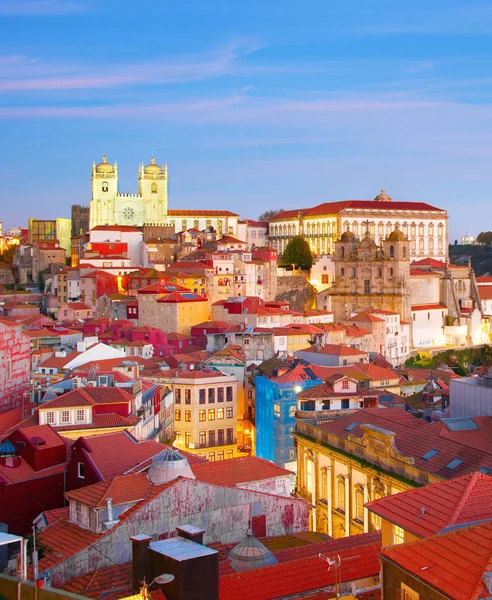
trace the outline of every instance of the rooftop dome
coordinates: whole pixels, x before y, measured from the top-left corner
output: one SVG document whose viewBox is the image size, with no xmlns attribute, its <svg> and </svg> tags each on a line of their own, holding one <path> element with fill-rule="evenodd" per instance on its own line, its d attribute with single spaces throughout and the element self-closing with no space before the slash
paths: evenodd
<svg viewBox="0 0 492 600">
<path fill-rule="evenodd" d="M 382 202 L 391 202 L 392 200 L 392 198 L 388 196 L 385 190 L 383 188 L 380 193 L 374 199 L 375 201 Z"/>
<path fill-rule="evenodd" d="M 388 241 L 397 242 L 402 241 L 406 241 L 406 237 L 403 232 L 397 228 L 392 232 L 390 233 L 387 239 Z"/>
<path fill-rule="evenodd" d="M 354 233 L 348 230 L 346 230 L 341 236 L 340 241 L 345 242 L 355 242 L 358 240 L 357 239 Z"/>
<path fill-rule="evenodd" d="M 164 171 L 163 170 L 160 166 L 155 163 L 155 157 L 152 156 L 150 164 L 146 166 L 144 170 L 145 174 L 160 174 Z"/>
<path fill-rule="evenodd" d="M 237 573 L 270 565 L 277 564 L 277 560 L 273 554 L 250 533 L 230 551 L 229 556 L 230 564 Z"/>
<path fill-rule="evenodd" d="M 96 168 L 96 172 L 99 173 L 110 173 L 114 172 L 114 166 L 107 162 L 106 154 L 102 156 L 102 162 L 97 165 Z"/>
<path fill-rule="evenodd" d="M 174 448 L 169 447 L 153 457 L 149 472 L 149 478 L 152 483 L 156 485 L 161 485 L 177 478 L 181 476 L 195 480 L 195 476 L 190 467 L 187 459 Z"/>
</svg>

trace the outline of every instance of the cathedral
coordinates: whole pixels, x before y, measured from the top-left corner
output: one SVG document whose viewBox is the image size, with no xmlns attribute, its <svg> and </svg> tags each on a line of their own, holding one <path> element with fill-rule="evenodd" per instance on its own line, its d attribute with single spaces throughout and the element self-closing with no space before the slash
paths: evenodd
<svg viewBox="0 0 492 600">
<path fill-rule="evenodd" d="M 138 194 L 120 193 L 118 189 L 118 168 L 116 162 L 112 165 L 104 155 L 101 163 L 92 165 L 92 199 L 90 203 L 90 228 L 108 225 L 123 225 L 137 227 L 145 225 L 164 225 L 173 226 L 176 233 L 192 228 L 203 230 L 210 226 L 219 234 L 237 234 L 238 215 L 226 210 L 197 210 L 179 209 L 169 210 L 168 205 L 168 173 L 166 165 L 159 166 L 153 157 L 147 166 L 140 164 L 138 172 Z"/>
</svg>

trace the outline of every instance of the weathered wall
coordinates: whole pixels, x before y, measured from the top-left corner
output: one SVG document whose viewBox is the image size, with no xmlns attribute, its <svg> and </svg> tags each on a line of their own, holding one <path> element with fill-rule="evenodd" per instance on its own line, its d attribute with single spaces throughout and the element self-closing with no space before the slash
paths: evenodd
<svg viewBox="0 0 492 600">
<path fill-rule="evenodd" d="M 30 339 L 25 335 L 17 331 L 12 327 L 0 324 L 0 413 L 21 405 L 24 394 L 29 391 L 30 379 Z"/>
<path fill-rule="evenodd" d="M 152 536 L 154 540 L 167 538 L 173 535 L 178 525 L 189 524 L 205 529 L 204 543 L 208 544 L 213 542 L 234 543 L 244 538 L 251 526 L 251 517 L 266 514 L 266 536 L 275 536 L 307 530 L 310 507 L 307 503 L 301 500 L 276 496 L 235 488 L 225 488 L 215 486 L 194 480 L 181 479 L 174 485 L 149 502 L 95 543 L 96 548 L 90 547 L 54 567 L 51 573 L 51 585 L 61 585 L 71 579 L 98 568 L 110 566 L 114 563 L 121 564 L 131 560 L 131 543 L 129 538 L 137 534 L 144 533 Z"/>
<path fill-rule="evenodd" d="M 309 283 L 305 277 L 301 276 L 292 276 L 278 277 L 277 282 L 277 292 L 275 296 L 275 300 L 283 300 L 289 302 L 293 309 L 301 311 L 315 307 L 316 301 L 316 289 Z"/>
</svg>

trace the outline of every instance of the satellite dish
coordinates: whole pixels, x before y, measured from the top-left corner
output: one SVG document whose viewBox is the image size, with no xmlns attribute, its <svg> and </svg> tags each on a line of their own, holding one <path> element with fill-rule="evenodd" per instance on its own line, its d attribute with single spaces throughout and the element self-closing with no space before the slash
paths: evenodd
<svg viewBox="0 0 492 600">
<path fill-rule="evenodd" d="M 171 574 L 165 574 L 167 573 L 157 576 L 154 580 L 154 582 L 159 584 L 161 585 L 166 584 L 172 582 L 175 578 L 175 576 Z"/>
</svg>

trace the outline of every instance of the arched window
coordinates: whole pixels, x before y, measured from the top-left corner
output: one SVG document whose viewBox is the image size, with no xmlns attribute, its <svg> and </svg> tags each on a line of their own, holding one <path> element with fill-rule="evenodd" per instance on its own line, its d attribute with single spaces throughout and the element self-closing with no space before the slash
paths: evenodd
<svg viewBox="0 0 492 600">
<path fill-rule="evenodd" d="M 403 225 L 402 229 L 405 236 L 408 237 L 408 223 L 404 222 Z"/>
<path fill-rule="evenodd" d="M 358 229 L 359 225 L 357 221 L 354 221 L 352 224 L 352 231 L 357 237 L 358 235 Z"/>
<path fill-rule="evenodd" d="M 364 491 L 363 486 L 359 484 L 355 486 L 355 495 L 354 518 L 362 523 L 364 520 Z"/>
<path fill-rule="evenodd" d="M 346 505 L 345 500 L 345 480 L 341 475 L 338 479 L 337 486 L 337 507 L 339 511 L 345 512 Z"/>
<path fill-rule="evenodd" d="M 378 233 L 380 237 L 383 236 L 384 236 L 384 224 L 382 221 L 378 223 Z"/>
<path fill-rule="evenodd" d="M 404 246 L 402 252 L 403 258 L 406 258 L 407 254 L 407 251 L 406 246 Z"/>
<path fill-rule="evenodd" d="M 369 226 L 370 233 L 373 237 L 375 234 L 375 223 L 373 222 L 371 222 Z"/>
<path fill-rule="evenodd" d="M 194 221 L 194 228 L 197 229 L 199 228 L 199 221 L 200 220 L 196 219 Z"/>
<path fill-rule="evenodd" d="M 152 182 L 151 187 L 151 193 L 157 193 L 157 184 L 156 182 Z"/>
<path fill-rule="evenodd" d="M 394 247 L 395 246 L 391 245 L 389 251 L 389 253 L 390 257 L 394 257 Z"/>
<path fill-rule="evenodd" d="M 428 227 L 429 236 L 434 236 L 434 224 L 432 223 L 430 223 Z"/>
<path fill-rule="evenodd" d="M 413 222 L 410 227 L 411 227 L 411 235 L 413 238 L 416 234 L 416 224 Z"/>
<path fill-rule="evenodd" d="M 394 228 L 391 222 L 388 221 L 386 225 L 386 234 L 387 236 L 392 232 Z"/>
<path fill-rule="evenodd" d="M 434 241 L 433 237 L 430 237 L 429 240 L 429 251 L 431 251 L 431 253 L 434 249 Z"/>
<path fill-rule="evenodd" d="M 328 469 L 325 468 L 321 469 L 321 473 L 320 498 L 326 500 L 328 497 L 328 475 L 327 470 Z"/>
<path fill-rule="evenodd" d="M 183 219 L 182 222 L 182 229 L 184 232 L 187 228 L 187 220 Z"/>
<path fill-rule="evenodd" d="M 424 236 L 424 223 L 420 223 L 419 226 L 419 236 Z"/>
<path fill-rule="evenodd" d="M 442 223 L 439 223 L 438 226 L 438 236 L 441 237 L 443 236 L 443 230 L 444 228 Z"/>
<path fill-rule="evenodd" d="M 104 181 L 102 184 L 102 191 L 104 192 L 108 192 L 108 183 Z"/>
<path fill-rule="evenodd" d="M 444 239 L 440 238 L 438 240 L 438 247 L 439 251 L 442 251 L 443 249 L 443 240 Z"/>
<path fill-rule="evenodd" d="M 342 246 L 340 250 L 340 255 L 343 260 L 345 257 L 345 247 Z"/>
<path fill-rule="evenodd" d="M 420 238 L 419 241 L 419 250 L 422 251 L 424 250 L 424 238 Z"/>
<path fill-rule="evenodd" d="M 212 226 L 212 222 L 211 219 L 207 219 L 206 223 L 206 227 L 208 228 Z"/>
</svg>

